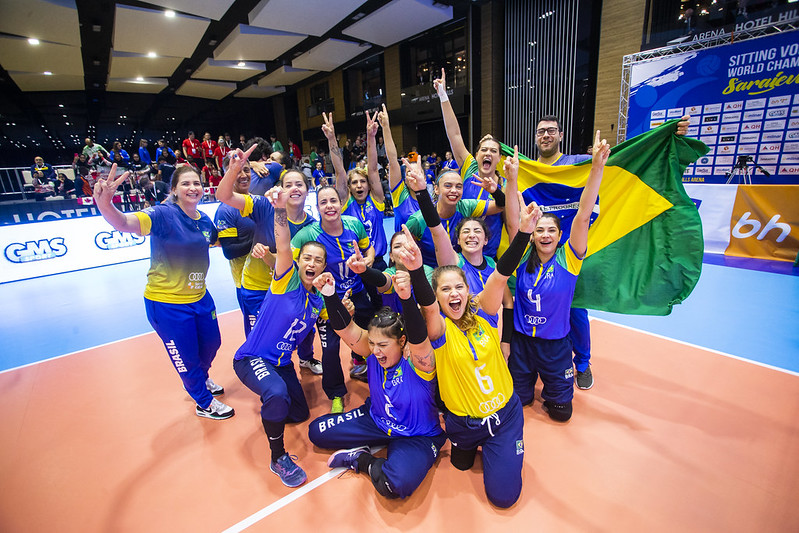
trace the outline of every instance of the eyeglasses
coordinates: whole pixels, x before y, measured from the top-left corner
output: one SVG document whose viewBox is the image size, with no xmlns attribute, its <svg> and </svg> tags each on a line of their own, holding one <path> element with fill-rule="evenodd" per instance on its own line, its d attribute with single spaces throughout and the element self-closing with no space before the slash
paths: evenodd
<svg viewBox="0 0 799 533">
<path fill-rule="evenodd" d="M 553 136 L 557 134 L 559 130 L 555 127 L 550 127 L 548 128 L 541 128 L 537 130 L 536 129 L 536 134 L 539 138 L 540 137 L 546 134 Z"/>
</svg>

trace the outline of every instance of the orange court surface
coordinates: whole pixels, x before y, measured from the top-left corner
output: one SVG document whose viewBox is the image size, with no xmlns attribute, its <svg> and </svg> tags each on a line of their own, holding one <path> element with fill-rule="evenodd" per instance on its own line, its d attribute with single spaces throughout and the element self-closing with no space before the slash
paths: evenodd
<svg viewBox="0 0 799 533">
<path fill-rule="evenodd" d="M 574 417 L 566 424 L 552 422 L 541 409 L 540 397 L 525 409 L 525 461 L 521 499 L 507 511 L 491 506 L 484 495 L 480 457 L 470 472 L 457 471 L 449 462 L 449 442 L 419 489 L 406 500 L 388 500 L 378 495 L 366 475 L 326 467 L 330 451 L 313 448 L 307 437 L 308 422 L 286 426 L 286 448 L 309 475 L 306 485 L 290 490 L 269 469 L 268 444 L 261 425 L 258 398 L 238 381 L 232 369 L 232 355 L 244 339 L 238 311 L 220 314 L 223 343 L 210 374 L 227 389 L 223 400 L 237 410 L 236 416 L 224 422 L 195 417 L 193 401 L 184 393 L 155 332 L 146 334 L 0 373 L 0 390 L 4 391 L 0 468 L 4 488 L 0 501 L 0 532 L 156 532 L 447 531 L 529 531 L 698 532 L 799 531 L 799 428 L 799 378 L 794 374 L 596 319 L 592 320 L 596 385 L 589 391 L 575 390 Z M 314 418 L 329 411 L 330 404 L 321 389 L 321 378 L 303 369 L 300 376 Z M 349 381 L 345 409 L 359 407 L 367 393 L 367 384 Z"/>
</svg>

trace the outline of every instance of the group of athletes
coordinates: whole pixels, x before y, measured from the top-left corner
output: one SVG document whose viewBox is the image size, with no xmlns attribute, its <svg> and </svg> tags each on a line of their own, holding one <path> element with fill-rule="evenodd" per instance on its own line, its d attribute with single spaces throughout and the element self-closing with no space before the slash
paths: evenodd
<svg viewBox="0 0 799 533">
<path fill-rule="evenodd" d="M 389 498 L 407 498 L 422 482 L 448 438 L 451 443 L 450 462 L 461 471 L 471 468 L 481 447 L 486 496 L 496 507 L 509 508 L 521 495 L 524 446 L 522 406 L 533 403 L 535 381 L 541 376 L 543 406 L 553 420 L 566 421 L 571 417 L 575 366 L 587 389 L 593 382 L 588 361 L 590 344 L 586 311 L 571 311 L 574 288 L 587 247 L 588 229 L 610 147 L 597 131 L 591 156 L 571 157 L 560 154 L 561 127 L 556 117 L 543 117 L 535 133 L 542 163 L 567 164 L 591 158 L 590 174 L 566 236 L 560 219 L 518 190 L 519 155 L 507 156 L 500 176 L 500 143 L 488 134 L 479 141 L 475 156 L 467 150 L 447 96 L 444 72 L 433 84 L 440 98 L 446 130 L 459 171 L 446 169 L 437 176 L 434 202 L 427 190 L 424 170 L 416 163 L 398 160 L 386 109 L 366 116 L 368 169 L 345 171 L 331 116 L 324 115 L 322 130 L 329 143 L 336 181 L 316 189 L 319 221 L 304 212 L 310 183 L 300 171 L 288 169 L 264 196 L 249 194 L 251 148 L 229 152 L 216 198 L 222 202 L 213 221 L 197 208 L 203 197 L 203 182 L 193 167 L 183 164 L 173 173 L 171 201 L 125 215 L 112 206 L 113 193 L 128 175 L 116 176 L 116 168 L 95 186 L 94 196 L 100 212 L 115 229 L 151 236 L 151 264 L 144 296 L 147 317 L 161 339 L 186 391 L 196 401 L 196 415 L 217 420 L 233 417 L 234 409 L 216 398 L 225 392 L 208 375 L 221 341 L 214 303 L 205 286 L 210 246 L 219 241 L 231 265 L 247 338 L 234 355 L 233 367 L 241 382 L 260 397 L 262 423 L 271 451 L 271 468 L 289 488 L 306 482 L 306 474 L 284 447 L 284 424 L 306 421 L 311 414 L 292 359 L 296 350 L 301 365 L 322 374 L 322 388 L 332 403 L 331 412 L 309 423 L 309 439 L 320 448 L 337 449 L 327 464 L 367 473 L 379 494 Z M 395 233 L 387 240 L 383 227 L 384 195 L 378 175 L 375 136 L 382 126 L 395 216 Z M 352 377 L 368 381 L 369 395 L 364 404 L 345 412 L 346 385 L 339 351 L 342 338 L 353 354 Z M 313 331 L 317 328 L 322 349 L 321 364 L 313 358 Z M 497 252 L 503 226 L 511 243 L 500 257 Z M 387 446 L 387 457 L 376 457 L 370 452 L 376 446 Z"/>
</svg>

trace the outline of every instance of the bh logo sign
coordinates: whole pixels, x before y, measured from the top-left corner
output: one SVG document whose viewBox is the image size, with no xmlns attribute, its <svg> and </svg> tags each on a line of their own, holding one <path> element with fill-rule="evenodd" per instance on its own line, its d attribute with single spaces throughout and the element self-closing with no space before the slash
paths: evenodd
<svg viewBox="0 0 799 533">
<path fill-rule="evenodd" d="M 129 233 L 124 233 L 117 231 L 108 232 L 104 231 L 95 235 L 95 245 L 102 250 L 111 250 L 119 248 L 130 247 L 140 245 L 144 243 L 146 239 L 145 237 Z"/>
<path fill-rule="evenodd" d="M 67 248 L 62 237 L 57 237 L 50 239 L 44 239 L 36 241 L 28 241 L 24 243 L 13 243 L 8 245 L 5 249 L 4 253 L 7 260 L 14 263 L 23 263 L 33 261 L 44 260 L 64 256 L 67 252 Z"/>
</svg>

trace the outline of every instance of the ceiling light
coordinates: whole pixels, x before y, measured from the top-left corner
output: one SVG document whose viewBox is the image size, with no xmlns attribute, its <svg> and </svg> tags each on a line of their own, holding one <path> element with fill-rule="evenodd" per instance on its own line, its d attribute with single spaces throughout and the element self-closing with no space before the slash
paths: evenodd
<svg viewBox="0 0 799 533">
<path fill-rule="evenodd" d="M 147 57 L 152 58 L 158 57 L 156 56 L 158 55 L 154 52 L 148 52 Z"/>
<path fill-rule="evenodd" d="M 172 18 L 176 16 L 176 15 L 175 11 L 171 10 L 166 10 L 164 13 L 166 17 Z"/>
<path fill-rule="evenodd" d="M 243 61 L 239 61 L 237 64 L 238 67 L 245 67 L 246 65 L 247 64 Z"/>
<path fill-rule="evenodd" d="M 59 108 L 63 108 L 64 106 L 63 104 L 59 104 L 58 106 Z"/>
<path fill-rule="evenodd" d="M 49 76 L 52 75 L 52 72 L 48 71 L 46 71 L 42 74 Z"/>
<path fill-rule="evenodd" d="M 34 38 L 29 38 L 28 40 L 29 44 L 33 45 L 37 45 L 41 43 L 40 42 L 38 39 Z"/>
<path fill-rule="evenodd" d="M 144 78 L 140 76 L 136 78 L 136 81 L 141 82 L 145 81 L 144 80 Z"/>
</svg>

